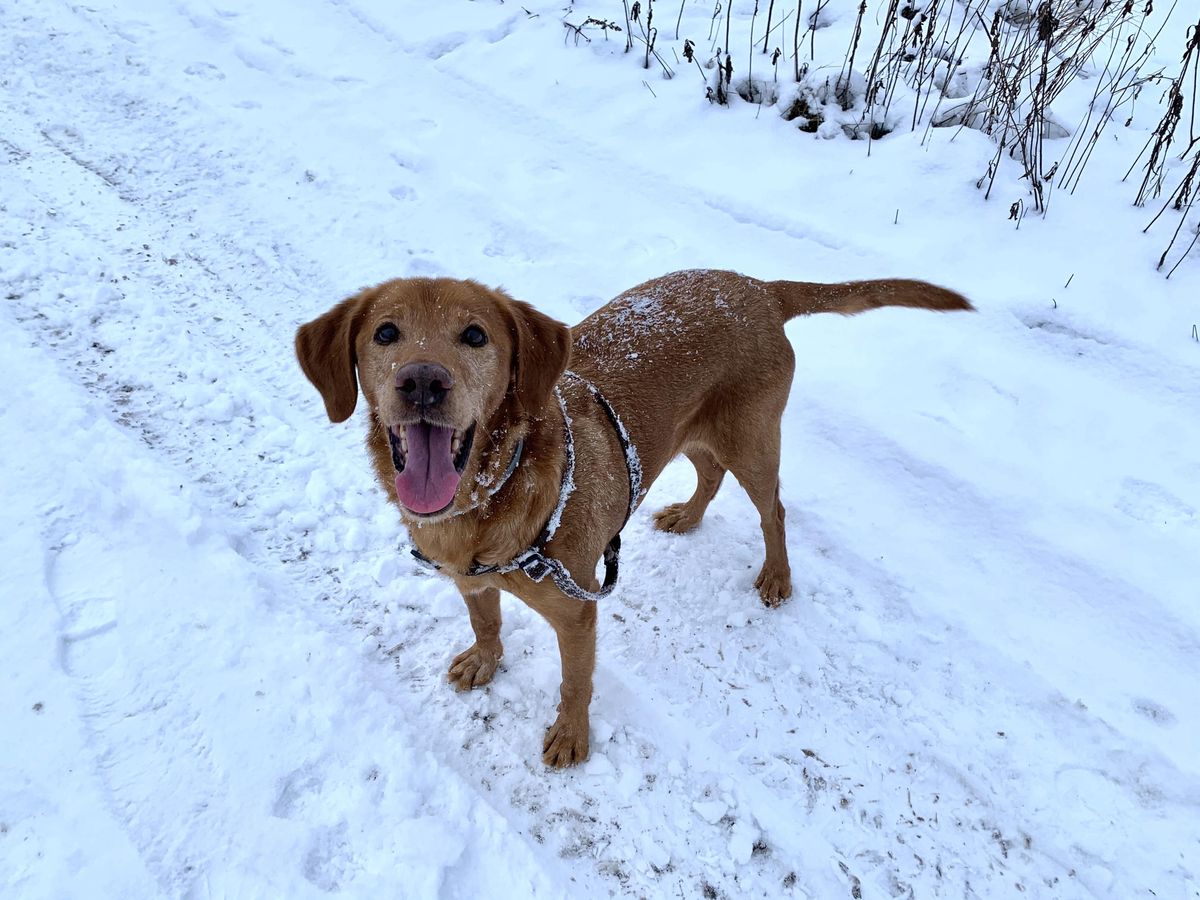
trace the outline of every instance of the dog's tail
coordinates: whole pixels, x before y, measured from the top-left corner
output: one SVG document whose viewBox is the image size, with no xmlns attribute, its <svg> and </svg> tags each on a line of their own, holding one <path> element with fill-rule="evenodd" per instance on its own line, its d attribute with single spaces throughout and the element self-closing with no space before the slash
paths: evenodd
<svg viewBox="0 0 1200 900">
<path fill-rule="evenodd" d="M 940 311 L 973 310 L 974 308 L 967 299 L 958 293 L 926 282 L 906 279 L 879 279 L 829 284 L 788 281 L 775 281 L 766 283 L 767 290 L 780 302 L 786 319 L 819 313 L 833 313 L 851 315 L 887 306 L 910 307 Z"/>
</svg>

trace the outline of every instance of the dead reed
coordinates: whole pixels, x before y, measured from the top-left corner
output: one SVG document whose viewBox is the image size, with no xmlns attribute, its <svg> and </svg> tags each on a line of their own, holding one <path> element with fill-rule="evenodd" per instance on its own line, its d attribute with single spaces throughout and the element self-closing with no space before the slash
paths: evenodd
<svg viewBox="0 0 1200 900">
<path fill-rule="evenodd" d="M 926 141 L 934 128 L 974 129 L 992 138 L 995 150 L 977 184 L 989 198 L 1005 165 L 1015 164 L 1030 196 L 1016 205 L 1018 223 L 1027 211 L 1045 216 L 1055 187 L 1076 193 L 1102 134 L 1112 127 L 1132 125 L 1135 108 L 1161 86 L 1163 115 L 1128 172 L 1141 171 L 1136 205 L 1168 195 L 1147 230 L 1171 211 L 1177 214 L 1176 227 L 1158 267 L 1181 248 L 1181 261 L 1200 243 L 1194 214 L 1200 213 L 1200 120 L 1196 117 L 1200 87 L 1200 21 L 1188 28 L 1179 72 L 1172 78 L 1147 68 L 1174 6 L 1152 30 L 1153 0 L 857 0 L 840 63 L 818 58 L 816 35 L 849 11 L 847 0 L 810 0 L 810 5 L 758 0 L 716 0 L 692 24 L 708 20 L 709 59 L 702 64 L 693 39 L 682 36 L 682 58 L 700 71 L 709 101 L 727 106 L 735 95 L 762 108 L 778 103 L 780 115 L 804 131 L 867 140 L 867 146 L 898 129 L 921 130 Z M 622 1 L 627 52 L 639 45 L 642 68 L 657 60 L 666 78 L 674 73 L 659 52 L 653 0 Z M 1069 122 L 1055 112 L 1056 103 L 1069 89 L 1078 92 L 1082 83 L 1090 96 L 1081 122 Z M 622 33 L 616 22 L 590 15 L 578 26 L 566 22 L 569 37 L 591 41 L 587 32 Z M 744 76 L 733 82 L 735 27 L 745 56 Z M 686 33 L 685 12 L 701 0 L 680 0 L 674 40 Z M 770 70 L 755 69 L 756 54 L 769 55 Z M 779 86 L 781 60 L 793 86 Z M 859 62 L 866 29 L 870 56 Z M 593 6 L 612 4 L 614 0 L 593 0 Z"/>
</svg>

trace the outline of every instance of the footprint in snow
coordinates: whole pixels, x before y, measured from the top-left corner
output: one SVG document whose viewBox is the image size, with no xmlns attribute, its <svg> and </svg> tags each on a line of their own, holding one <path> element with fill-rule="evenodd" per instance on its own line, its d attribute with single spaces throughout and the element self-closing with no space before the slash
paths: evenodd
<svg viewBox="0 0 1200 900">
<path fill-rule="evenodd" d="M 1128 516 L 1150 524 L 1161 525 L 1194 525 L 1197 521 L 1196 512 L 1194 508 L 1159 484 L 1128 478 L 1121 483 L 1121 492 L 1116 502 L 1116 507 Z"/>
<path fill-rule="evenodd" d="M 304 810 L 314 798 L 319 800 L 324 783 L 323 775 L 313 765 L 307 765 L 294 770 L 282 780 L 277 797 L 272 807 L 272 814 L 278 818 L 292 819 Z"/>
<path fill-rule="evenodd" d="M 407 264 L 405 275 L 409 277 L 443 277 L 449 274 L 445 268 L 433 260 L 420 256 L 414 256 Z"/>
<path fill-rule="evenodd" d="M 204 62 L 196 62 L 187 66 L 184 70 L 185 74 L 208 81 L 216 81 L 225 80 L 226 76 L 224 72 L 214 65 Z"/>
<path fill-rule="evenodd" d="M 64 670 L 73 677 L 88 677 L 98 675 L 111 667 L 120 656 L 120 645 L 117 637 L 118 613 L 114 589 L 105 583 L 107 553 L 98 538 L 89 535 L 73 544 L 54 549 L 47 565 L 47 582 L 60 613 L 59 655 Z"/>
<path fill-rule="evenodd" d="M 315 830 L 309 848 L 304 856 L 303 870 L 305 878 L 316 887 L 327 892 L 337 891 L 353 874 L 355 857 L 347 836 L 348 824 L 343 821 L 334 826 L 323 826 Z"/>
<path fill-rule="evenodd" d="M 1167 707 L 1147 698 L 1133 698 L 1132 705 L 1135 711 L 1157 725 L 1164 726 L 1170 726 L 1176 723 L 1176 716 Z"/>
</svg>

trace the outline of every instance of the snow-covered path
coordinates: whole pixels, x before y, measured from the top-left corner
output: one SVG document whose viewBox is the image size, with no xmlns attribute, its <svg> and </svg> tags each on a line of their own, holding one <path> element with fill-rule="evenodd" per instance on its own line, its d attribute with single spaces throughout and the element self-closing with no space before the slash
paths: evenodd
<svg viewBox="0 0 1200 900">
<path fill-rule="evenodd" d="M 718 111 L 681 78 L 661 83 L 601 48 L 562 46 L 556 3 L 393 4 L 378 0 L 246 4 L 13 1 L 0 10 L 0 271 L 6 300 L 0 310 L 0 466 L 5 484 L 0 779 L 0 894 L 22 896 L 586 896 L 1200 896 L 1200 590 L 1200 352 L 1188 336 L 1200 283 L 1195 264 L 1166 283 L 1149 265 L 1159 246 L 1131 238 L 1145 222 L 1114 186 L 1090 202 L 1059 197 L 1052 217 L 1016 229 L 972 187 L 991 150 L 972 132 L 929 149 L 898 133 L 866 155 L 851 141 L 818 142 L 748 105 Z M 293 328 L 361 285 L 395 275 L 447 273 L 493 281 L 569 322 L 640 279 L 695 264 L 818 281 L 900 274 L 937 280 L 971 295 L 979 315 L 936 317 L 898 311 L 790 325 L 799 367 L 785 426 L 784 494 L 797 596 L 780 611 L 762 610 L 749 586 L 761 554 L 756 514 L 735 484 L 723 489 L 697 533 L 677 538 L 651 530 L 647 512 L 690 491 L 690 468 L 669 468 L 629 527 L 622 586 L 602 611 L 591 761 L 578 772 L 546 772 L 536 753 L 557 692 L 558 661 L 549 630 L 520 604 L 506 603 L 504 670 L 486 691 L 454 695 L 443 670 L 470 632 L 454 589 L 411 568 L 396 519 L 369 477 L 358 427 L 331 427 L 290 355 Z M 1101 181 L 1129 158 L 1097 161 Z"/>
</svg>

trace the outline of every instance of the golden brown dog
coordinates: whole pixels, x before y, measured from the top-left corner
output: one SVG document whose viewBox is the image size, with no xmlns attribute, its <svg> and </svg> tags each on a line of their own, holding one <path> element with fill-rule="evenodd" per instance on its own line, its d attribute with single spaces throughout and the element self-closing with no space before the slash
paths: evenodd
<svg viewBox="0 0 1200 900">
<path fill-rule="evenodd" d="M 668 275 L 630 289 L 571 329 L 506 294 L 471 281 L 417 278 L 390 281 L 351 297 L 297 331 L 296 352 L 305 374 L 321 393 L 330 419 L 339 423 L 352 415 L 360 386 L 370 411 L 368 446 L 381 483 L 398 506 L 416 548 L 455 581 L 466 602 L 476 641 L 450 664 L 449 679 L 460 690 L 488 684 L 502 655 L 499 590 L 511 592 L 543 616 L 557 632 L 563 670 L 557 718 L 545 735 L 543 761 L 555 767 L 587 759 L 597 605 L 562 588 L 561 578 L 534 579 L 512 561 L 535 545 L 584 591 L 597 592 L 596 565 L 641 495 L 631 496 L 630 461 L 639 460 L 643 493 L 675 455 L 685 453 L 697 469 L 697 486 L 691 498 L 655 513 L 656 527 L 683 533 L 697 526 L 727 471 L 732 472 L 758 509 L 767 553 L 754 585 L 767 606 L 775 606 L 792 593 L 782 507 L 779 497 L 780 425 L 795 362 L 782 325 L 795 316 L 824 312 L 848 315 L 888 305 L 948 311 L 973 308 L 960 294 L 916 280 L 882 280 L 832 284 L 764 282 L 727 271 L 689 271 Z M 587 384 L 591 382 L 609 405 L 611 416 Z M 574 469 L 564 477 L 572 442 Z M 623 427 L 635 452 L 622 442 Z"/>
</svg>

